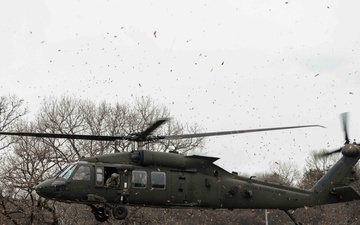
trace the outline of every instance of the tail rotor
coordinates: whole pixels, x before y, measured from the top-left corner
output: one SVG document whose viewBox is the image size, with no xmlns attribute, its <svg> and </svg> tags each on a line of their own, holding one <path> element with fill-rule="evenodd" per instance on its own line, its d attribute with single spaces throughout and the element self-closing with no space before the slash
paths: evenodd
<svg viewBox="0 0 360 225">
<path fill-rule="evenodd" d="M 319 154 L 320 157 L 326 157 L 332 155 L 332 154 L 341 152 L 344 156 L 353 157 L 355 157 L 359 155 L 360 151 L 360 145 L 355 143 L 350 144 L 350 141 L 348 133 L 348 117 L 349 113 L 347 111 L 346 113 L 342 113 L 341 116 L 342 125 L 344 133 L 345 141 L 344 146 L 341 147 L 332 151 L 326 152 Z"/>
</svg>

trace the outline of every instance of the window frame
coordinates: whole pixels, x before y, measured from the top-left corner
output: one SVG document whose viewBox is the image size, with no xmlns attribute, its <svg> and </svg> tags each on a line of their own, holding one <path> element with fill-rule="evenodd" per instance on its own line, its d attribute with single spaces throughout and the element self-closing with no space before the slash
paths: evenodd
<svg viewBox="0 0 360 225">
<path fill-rule="evenodd" d="M 61 171 L 57 177 L 60 177 L 66 180 L 68 180 L 71 176 L 75 170 L 76 168 L 76 164 L 72 164 L 68 165 L 65 169 Z"/>
<path fill-rule="evenodd" d="M 91 179 L 91 170 L 90 166 L 86 165 L 78 165 L 76 169 L 71 178 L 72 180 L 77 181 L 90 181 Z M 84 175 L 83 179 L 79 179 L 75 177 L 77 176 L 81 176 L 82 175 L 77 173 L 81 170 L 79 169 L 83 169 L 84 168 L 88 169 L 85 171 L 83 171 Z"/>
<path fill-rule="evenodd" d="M 96 167 L 95 173 L 96 175 L 95 182 L 97 186 L 104 186 L 104 168 L 100 166 L 101 167 Z"/>
<path fill-rule="evenodd" d="M 147 188 L 147 184 L 148 180 L 147 177 L 147 171 L 139 170 L 133 170 L 132 172 L 131 187 L 134 188 Z M 144 178 L 146 180 L 142 180 L 143 178 L 136 176 L 139 175 L 145 175 Z M 139 181 L 141 182 L 138 182 Z"/>
<path fill-rule="evenodd" d="M 152 173 L 151 171 L 151 188 L 156 189 L 162 190 L 166 189 L 166 173 L 164 172 L 153 171 Z M 164 182 L 161 182 L 163 183 L 155 181 L 157 182 L 155 183 L 156 182 L 153 180 L 157 180 L 157 178 L 155 179 L 153 175 L 163 175 L 160 179 Z M 163 187 L 158 187 L 161 186 Z"/>
</svg>

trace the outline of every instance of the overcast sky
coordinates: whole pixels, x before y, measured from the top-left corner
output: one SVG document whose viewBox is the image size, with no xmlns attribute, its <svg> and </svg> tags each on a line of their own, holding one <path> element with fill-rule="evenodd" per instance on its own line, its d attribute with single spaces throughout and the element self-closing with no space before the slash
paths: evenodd
<svg viewBox="0 0 360 225">
<path fill-rule="evenodd" d="M 338 114 L 350 111 L 350 137 L 360 139 L 360 26 L 359 1 L 274 1 L 266 0 L 238 1 L 110 1 L 21 1 L 5 0 L 0 2 L 0 95 L 14 94 L 23 99 L 34 114 L 43 99 L 52 96 L 68 95 L 96 101 L 121 102 L 132 102 L 136 97 L 149 96 L 158 103 L 169 108 L 173 117 L 183 122 L 196 122 L 208 131 L 248 129 L 252 128 L 312 124 L 323 124 L 327 129 L 315 128 L 287 131 L 279 131 L 207 138 L 206 147 L 202 154 L 221 157 L 217 164 L 228 170 L 250 173 L 265 171 L 275 162 L 284 161 L 298 164 L 301 170 L 311 150 L 324 148 L 333 149 L 339 147 L 344 141 Z"/>
</svg>

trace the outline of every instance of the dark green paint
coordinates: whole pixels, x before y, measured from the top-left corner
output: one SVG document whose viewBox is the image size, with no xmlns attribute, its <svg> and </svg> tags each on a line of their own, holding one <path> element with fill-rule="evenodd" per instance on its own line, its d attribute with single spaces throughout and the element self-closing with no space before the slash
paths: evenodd
<svg viewBox="0 0 360 225">
<path fill-rule="evenodd" d="M 357 200 L 360 198 L 356 191 L 349 186 L 354 180 L 353 168 L 360 158 L 360 148 L 358 144 L 349 144 L 346 126 L 346 116 L 342 115 L 346 142 L 343 147 L 330 153 L 340 152 L 344 155 L 313 188 L 308 190 L 285 186 L 236 175 L 228 172 L 214 164 L 218 158 L 197 155 L 187 156 L 175 153 L 154 152 L 141 150 L 132 152 L 116 153 L 85 158 L 69 167 L 55 177 L 44 181 L 35 186 L 36 192 L 42 197 L 59 201 L 89 205 L 98 221 L 103 222 L 107 220 L 109 215 L 108 209 L 112 209 L 113 216 L 117 219 L 124 219 L 127 215 L 126 205 L 133 205 L 155 207 L 197 207 L 201 208 L 226 209 L 248 208 L 253 209 L 279 209 L 286 210 L 312 206 Z M 0 132 L 0 135 L 10 135 L 78 139 L 105 141 L 126 140 L 139 142 L 154 141 L 162 139 L 179 139 L 276 130 L 312 127 L 319 125 L 283 127 L 193 134 L 165 136 L 151 136 L 152 132 L 167 120 L 163 119 L 158 121 L 141 133 L 123 136 L 103 136 L 33 133 Z M 120 182 L 118 187 L 105 187 L 106 180 L 114 173 L 119 174 Z M 86 168 L 87 173 L 81 174 L 79 167 Z M 295 222 L 291 214 L 287 213 L 291 218 Z"/>
<path fill-rule="evenodd" d="M 344 155 L 316 185 L 310 191 L 281 185 L 240 176 L 228 172 L 212 163 L 217 158 L 197 156 L 184 156 L 180 154 L 172 153 L 153 152 L 140 150 L 135 152 L 109 154 L 96 157 L 85 158 L 76 164 L 77 167 L 86 165 L 91 167 L 91 179 L 87 181 L 80 181 L 72 180 L 72 176 L 66 181 L 60 177 L 48 180 L 38 184 L 35 188 L 39 195 L 59 201 L 97 205 L 133 205 L 156 207 L 179 207 L 222 208 L 228 209 L 245 208 L 281 209 L 286 210 L 355 200 L 359 200 L 360 196 L 349 186 L 352 180 L 352 170 L 360 156 L 352 157 Z M 96 184 L 95 168 L 113 167 L 119 171 L 121 179 L 121 184 L 119 188 L 110 188 Z M 164 189 L 152 188 L 150 176 L 151 172 L 162 172 L 166 174 L 166 185 Z M 131 186 L 132 171 L 145 171 L 147 175 L 146 187 L 140 188 Z M 354 151 L 359 152 L 359 147 L 352 144 Z M 60 182 L 58 186 L 54 185 L 56 181 Z"/>
</svg>

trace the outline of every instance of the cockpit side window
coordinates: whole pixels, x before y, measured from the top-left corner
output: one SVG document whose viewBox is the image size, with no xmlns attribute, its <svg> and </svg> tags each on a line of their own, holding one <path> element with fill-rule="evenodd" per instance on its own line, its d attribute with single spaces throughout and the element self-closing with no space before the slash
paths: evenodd
<svg viewBox="0 0 360 225">
<path fill-rule="evenodd" d="M 90 181 L 90 167 L 88 166 L 79 166 L 77 170 L 72 178 L 73 180 L 77 180 Z"/>
<path fill-rule="evenodd" d="M 146 188 L 147 182 L 147 175 L 146 171 L 132 171 L 132 186 L 138 188 Z"/>
<path fill-rule="evenodd" d="M 70 177 L 74 170 L 75 170 L 76 166 L 75 164 L 68 166 L 65 170 L 60 173 L 58 177 L 63 177 L 61 178 L 68 179 Z"/>
</svg>

